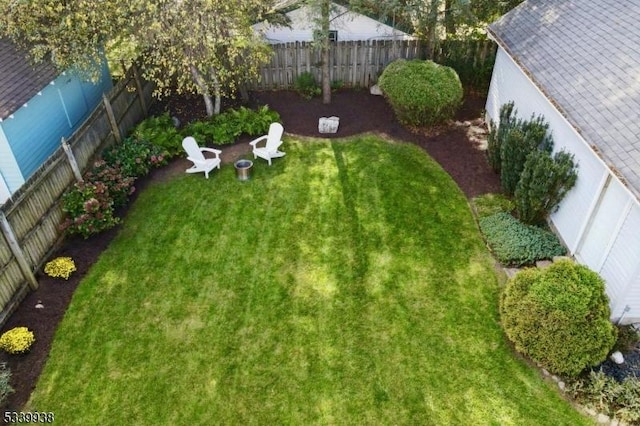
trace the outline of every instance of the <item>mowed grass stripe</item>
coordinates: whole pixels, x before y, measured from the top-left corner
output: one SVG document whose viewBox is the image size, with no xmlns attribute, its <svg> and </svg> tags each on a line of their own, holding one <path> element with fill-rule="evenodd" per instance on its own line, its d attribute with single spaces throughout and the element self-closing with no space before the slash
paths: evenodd
<svg viewBox="0 0 640 426">
<path fill-rule="evenodd" d="M 55 412 L 60 424 L 467 424 L 562 425 L 589 424 L 527 365 L 513 357 L 499 327 L 497 311 L 498 286 L 492 262 L 482 242 L 463 194 L 435 162 L 414 146 L 387 142 L 372 135 L 337 141 L 287 138 L 287 156 L 270 166 L 257 159 L 250 182 L 238 182 L 231 166 L 211 175 L 210 180 L 188 174 L 149 188 L 137 198 L 118 236 L 82 282 L 57 333 L 49 359 L 28 408 Z"/>
</svg>

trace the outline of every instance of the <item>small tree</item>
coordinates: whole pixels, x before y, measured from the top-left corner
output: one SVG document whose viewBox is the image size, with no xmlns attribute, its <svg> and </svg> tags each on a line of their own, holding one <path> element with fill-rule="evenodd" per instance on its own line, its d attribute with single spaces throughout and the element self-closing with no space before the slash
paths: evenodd
<svg viewBox="0 0 640 426">
<path fill-rule="evenodd" d="M 530 224 L 538 224 L 543 223 L 547 216 L 556 208 L 569 190 L 576 184 L 577 174 L 573 159 L 573 155 L 563 151 L 558 152 L 552 157 L 550 153 L 546 151 L 533 150 L 527 158 L 515 191 L 516 210 L 521 221 Z"/>
<path fill-rule="evenodd" d="M 0 36 L 8 37 L 29 51 L 35 62 L 50 58 L 61 71 L 73 67 L 95 76 L 101 62 L 103 48 L 115 45 L 128 46 L 120 50 L 124 62 L 133 62 L 142 56 L 144 76 L 155 83 L 156 94 L 167 95 L 175 90 L 179 93 L 198 93 L 203 96 L 208 116 L 219 113 L 221 96 L 233 96 L 241 81 L 257 77 L 259 64 L 269 59 L 270 48 L 252 31 L 251 24 L 266 14 L 271 2 L 262 0 L 192 0 L 153 2 L 138 0 L 113 0 L 101 2 L 53 0 L 31 1 L 0 0 L 0 8 L 6 13 L 0 14 Z"/>
<path fill-rule="evenodd" d="M 517 350 L 529 356 L 541 366 L 556 374 L 575 376 L 588 367 L 597 365 L 604 360 L 616 341 L 616 330 L 609 319 L 610 311 L 604 283 L 600 276 L 586 267 L 567 260 L 561 260 L 544 269 L 528 268 L 519 272 L 508 282 L 500 301 L 501 320 L 508 338 L 514 343 Z"/>
</svg>

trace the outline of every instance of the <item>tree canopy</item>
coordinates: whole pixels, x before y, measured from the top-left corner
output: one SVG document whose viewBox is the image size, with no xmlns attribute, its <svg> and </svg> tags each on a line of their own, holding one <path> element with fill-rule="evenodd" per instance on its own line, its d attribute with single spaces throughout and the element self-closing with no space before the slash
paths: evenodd
<svg viewBox="0 0 640 426">
<path fill-rule="evenodd" d="M 437 47 L 438 43 L 442 38 L 455 36 L 464 37 L 476 36 L 483 32 L 485 26 L 522 2 L 523 0 L 365 0 L 351 0 L 350 3 L 352 7 L 375 16 L 382 20 L 392 24 L 414 34 L 427 42 L 431 51 Z"/>
<path fill-rule="evenodd" d="M 97 2 L 90 0 L 28 0 L 24 1 L 0 0 L 0 5 L 5 12 L 0 18 L 0 35 L 7 36 L 29 51 L 35 61 L 50 59 L 61 70 L 73 67 L 94 76 L 104 47 L 129 45 L 130 49 L 121 49 L 123 61 L 130 62 L 142 57 L 143 74 L 157 85 L 156 93 L 166 95 L 173 91 L 199 93 L 204 96 L 208 114 L 219 113 L 221 96 L 234 94 L 240 82 L 255 77 L 259 64 L 268 58 L 270 50 L 252 31 L 251 24 L 269 12 L 271 2 L 260 0 L 157 0 L 112 0 Z M 216 103 L 211 102 L 215 95 Z"/>
</svg>

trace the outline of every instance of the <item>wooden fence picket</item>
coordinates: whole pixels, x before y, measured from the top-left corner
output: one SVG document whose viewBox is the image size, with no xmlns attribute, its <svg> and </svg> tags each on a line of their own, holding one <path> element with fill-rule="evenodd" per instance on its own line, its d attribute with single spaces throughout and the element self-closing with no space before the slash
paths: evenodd
<svg viewBox="0 0 640 426">
<path fill-rule="evenodd" d="M 340 82 L 346 87 L 369 87 L 377 82 L 378 78 L 386 66 L 392 61 L 400 58 L 407 59 L 428 59 L 426 47 L 418 40 L 371 40 L 367 41 L 345 41 L 331 44 L 330 59 L 330 75 L 333 82 Z M 270 61 L 260 67 L 257 80 L 248 85 L 250 90 L 266 90 L 293 89 L 296 78 L 303 72 L 311 72 L 319 83 L 321 74 L 321 61 L 319 48 L 310 42 L 292 42 L 272 45 L 273 54 Z M 492 41 L 471 42 L 444 44 L 434 60 L 444 59 L 449 54 L 447 46 L 466 49 L 466 54 L 470 59 L 473 66 L 482 65 L 487 61 L 493 61 L 493 57 L 487 53 L 496 47 Z"/>
</svg>

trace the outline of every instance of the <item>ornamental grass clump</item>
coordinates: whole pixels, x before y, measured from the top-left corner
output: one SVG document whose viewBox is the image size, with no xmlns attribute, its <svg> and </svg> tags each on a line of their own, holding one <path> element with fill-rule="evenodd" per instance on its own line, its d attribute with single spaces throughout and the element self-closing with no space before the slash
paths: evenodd
<svg viewBox="0 0 640 426">
<path fill-rule="evenodd" d="M 22 326 L 20 327 L 16 327 L 4 333 L 0 337 L 0 348 L 10 354 L 20 354 L 28 352 L 35 341 L 34 333 L 26 327 Z"/>
<path fill-rule="evenodd" d="M 6 363 L 0 363 L 0 405 L 4 404 L 10 394 L 14 392 L 13 388 L 10 384 L 11 374 L 11 370 L 7 367 Z"/>
<path fill-rule="evenodd" d="M 49 262 L 45 265 L 44 271 L 48 276 L 56 278 L 63 278 L 67 280 L 72 272 L 76 271 L 76 267 L 74 262 L 71 257 L 58 257 L 53 260 Z"/>
</svg>

